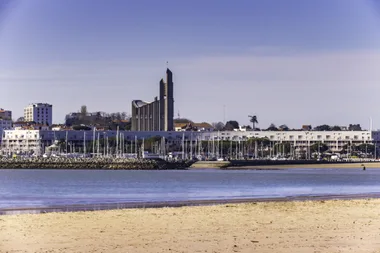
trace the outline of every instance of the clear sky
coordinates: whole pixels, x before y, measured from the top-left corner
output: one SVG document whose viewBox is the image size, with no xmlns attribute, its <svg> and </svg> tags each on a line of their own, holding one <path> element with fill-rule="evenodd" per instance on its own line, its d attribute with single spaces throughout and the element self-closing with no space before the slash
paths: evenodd
<svg viewBox="0 0 380 253">
<path fill-rule="evenodd" d="M 24 106 L 36 102 L 45 102 L 53 104 L 53 122 L 62 123 L 66 113 L 79 110 L 81 105 L 87 105 L 89 111 L 130 112 L 132 99 L 152 100 L 158 93 L 158 82 L 164 76 L 167 62 L 174 75 L 175 114 L 197 121 L 223 121 L 225 108 L 226 120 L 237 120 L 242 124 L 249 124 L 248 114 L 258 115 L 259 127 L 266 128 L 271 123 L 298 128 L 303 124 L 317 124 L 344 125 L 357 122 L 368 128 L 369 117 L 373 118 L 375 129 L 380 127 L 380 3 L 374 0 L 320 0 L 316 1 L 294 0 L 242 0 L 238 1 L 222 0 L 195 0 L 189 1 L 167 0 L 0 0 L 0 85 L 1 91 L 0 108 L 11 109 L 16 117 L 22 116 Z"/>
</svg>

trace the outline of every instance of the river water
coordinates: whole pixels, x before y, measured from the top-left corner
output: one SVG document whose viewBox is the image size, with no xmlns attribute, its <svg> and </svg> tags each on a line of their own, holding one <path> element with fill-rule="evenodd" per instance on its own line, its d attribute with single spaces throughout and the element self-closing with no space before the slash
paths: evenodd
<svg viewBox="0 0 380 253">
<path fill-rule="evenodd" d="M 160 201 L 233 199 L 252 198 L 267 198 L 347 194 L 365 194 L 380 193 L 380 169 L 368 169 L 364 171 L 357 169 L 291 169 L 287 170 L 227 170 L 149 171 L 116 171 L 94 170 L 0 170 L 0 208 L 37 207 L 45 207 L 57 205 L 87 204 Z"/>
</svg>

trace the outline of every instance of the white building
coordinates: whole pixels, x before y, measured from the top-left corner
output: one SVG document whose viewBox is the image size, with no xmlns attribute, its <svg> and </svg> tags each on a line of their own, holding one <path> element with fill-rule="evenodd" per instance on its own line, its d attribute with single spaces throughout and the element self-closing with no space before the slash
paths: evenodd
<svg viewBox="0 0 380 253">
<path fill-rule="evenodd" d="M 52 124 L 52 105 L 48 104 L 38 103 L 34 103 L 36 104 L 31 104 L 24 108 L 24 115 L 25 121 L 30 122 L 35 122 L 39 124 L 53 125 Z"/>
<path fill-rule="evenodd" d="M 42 148 L 40 135 L 41 131 L 39 130 L 4 130 L 3 135 L 2 148 L 0 153 L 6 154 L 17 153 L 35 153 L 41 156 L 42 152 Z"/>
<path fill-rule="evenodd" d="M 157 131 L 119 131 L 120 138 L 131 144 L 136 138 L 140 140 L 155 137 L 164 137 L 169 145 L 174 144 L 181 145 L 183 138 L 187 143 L 187 150 L 190 146 L 188 141 L 193 140 L 193 147 L 196 147 L 196 142 L 218 140 L 230 141 L 234 143 L 244 143 L 248 140 L 254 138 L 265 138 L 270 142 L 272 147 L 276 144 L 289 143 L 294 151 L 301 150 L 308 150 L 313 144 L 320 143 L 326 144 L 331 152 L 340 152 L 346 145 L 375 144 L 378 148 L 380 144 L 380 131 L 279 131 L 244 131 L 198 132 L 185 131 L 183 132 L 167 131 L 163 132 Z M 28 152 L 32 151 L 36 153 L 45 151 L 45 148 L 57 141 L 69 146 L 82 147 L 86 142 L 88 152 L 94 148 L 92 141 L 95 136 L 95 140 L 116 139 L 117 131 L 87 131 L 61 130 L 57 131 L 47 130 L 3 130 L 3 136 L 2 149 L 3 153 Z"/>
<path fill-rule="evenodd" d="M 225 131 L 217 132 L 206 132 L 202 133 L 202 140 L 210 140 L 215 139 L 230 141 L 245 141 L 251 138 L 267 138 L 272 144 L 283 143 L 289 143 L 296 149 L 303 149 L 317 143 L 323 143 L 327 145 L 332 152 L 339 152 L 346 144 L 353 145 L 351 144 L 358 145 L 368 143 L 373 143 L 373 137 L 380 138 L 380 134 L 378 132 L 364 131 L 245 131 Z"/>
</svg>

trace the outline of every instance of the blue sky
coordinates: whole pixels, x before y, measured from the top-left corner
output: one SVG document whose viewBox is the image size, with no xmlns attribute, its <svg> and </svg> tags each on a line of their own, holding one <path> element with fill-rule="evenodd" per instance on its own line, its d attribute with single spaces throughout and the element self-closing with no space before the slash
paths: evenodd
<svg viewBox="0 0 380 253">
<path fill-rule="evenodd" d="M 22 115 L 23 107 L 32 102 L 48 102 L 54 105 L 54 122 L 61 123 L 66 113 L 79 110 L 81 104 L 86 104 L 90 111 L 130 111 L 132 99 L 152 100 L 158 92 L 158 82 L 164 75 L 167 61 L 174 74 L 176 114 L 198 121 L 223 121 L 223 107 L 226 106 L 226 119 L 238 120 L 242 124 L 248 124 L 248 114 L 258 115 L 260 127 L 267 127 L 270 123 L 287 124 L 291 127 L 298 127 L 302 124 L 339 124 L 360 123 L 367 127 L 370 115 L 374 120 L 375 126 L 380 126 L 378 94 L 380 94 L 380 74 L 378 68 L 380 61 L 380 6 L 377 1 L 335 0 L 306 1 L 302 0 L 230 1 L 196 1 L 58 0 L 0 0 L 0 86 L 3 94 L 0 107 L 11 109 L 16 117 Z"/>
</svg>

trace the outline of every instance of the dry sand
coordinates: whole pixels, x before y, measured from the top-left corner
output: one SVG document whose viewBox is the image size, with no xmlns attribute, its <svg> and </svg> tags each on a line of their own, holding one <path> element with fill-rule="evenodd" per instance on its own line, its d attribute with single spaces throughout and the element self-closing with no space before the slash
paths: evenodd
<svg viewBox="0 0 380 253">
<path fill-rule="evenodd" d="M 68 213 L 58 213 L 0 216 L 0 252 L 129 252 L 133 253 L 160 252 L 286 252 L 380 252 L 380 199 L 362 200 L 343 200 L 288 202 L 270 202 L 194 207 L 150 209 L 137 209 Z"/>
</svg>

